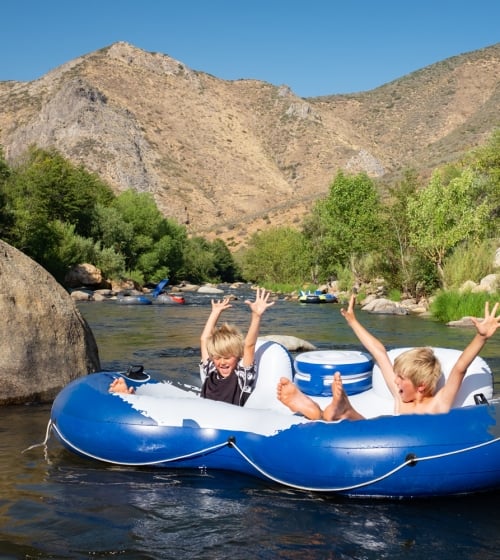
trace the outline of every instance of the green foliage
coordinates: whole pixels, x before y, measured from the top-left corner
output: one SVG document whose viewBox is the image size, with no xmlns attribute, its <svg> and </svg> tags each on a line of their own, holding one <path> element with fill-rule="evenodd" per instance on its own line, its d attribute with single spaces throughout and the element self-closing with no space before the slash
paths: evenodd
<svg viewBox="0 0 500 560">
<path fill-rule="evenodd" d="M 156 282 L 169 275 L 172 282 L 176 281 L 183 262 L 183 254 L 187 239 L 185 228 L 170 220 L 164 218 L 159 211 L 153 198 L 149 193 L 138 193 L 132 190 L 127 190 L 114 199 L 109 207 L 102 205 L 96 205 L 95 220 L 92 230 L 94 236 L 103 240 L 105 246 L 113 248 L 123 255 L 126 269 L 132 271 L 135 278 L 142 278 L 147 282 Z"/>
<path fill-rule="evenodd" d="M 402 287 L 404 292 L 417 298 L 431 294 L 440 287 L 441 283 L 437 268 L 434 263 L 418 252 L 415 251 L 411 253 L 406 261 L 406 282 Z"/>
<path fill-rule="evenodd" d="M 194 237 L 189 239 L 185 246 L 183 266 L 181 270 L 181 278 L 189 278 L 192 282 L 199 283 L 207 282 L 216 275 L 216 269 L 214 255 L 210 250 L 210 245 L 208 241 L 200 237 Z"/>
<path fill-rule="evenodd" d="M 471 166 L 478 174 L 482 174 L 488 177 L 492 182 L 498 186 L 500 183 L 500 128 L 495 130 L 488 142 L 484 145 L 471 152 L 467 155 L 465 160 L 467 164 Z"/>
<path fill-rule="evenodd" d="M 390 291 L 389 289 L 388 298 L 390 300 L 396 302 L 400 302 L 401 300 L 401 291 L 393 288 Z"/>
<path fill-rule="evenodd" d="M 94 239 L 99 239 L 105 247 L 112 247 L 118 252 L 124 251 L 132 242 L 134 235 L 134 229 L 132 224 L 126 222 L 124 218 L 118 209 L 112 206 L 106 206 L 100 203 L 97 203 L 94 210 L 94 220 L 91 231 L 91 234 Z"/>
<path fill-rule="evenodd" d="M 356 282 L 368 282 L 379 275 L 383 262 L 380 254 L 374 251 L 373 252 L 360 256 L 351 256 L 349 268 L 352 274 L 353 278 Z"/>
<path fill-rule="evenodd" d="M 461 318 L 470 316 L 480 318 L 484 317 L 484 308 L 486 302 L 490 302 L 490 309 L 493 302 L 498 301 L 500 294 L 488 294 L 484 292 L 480 292 L 474 293 L 470 292 L 448 291 L 443 291 L 438 293 L 432 302 L 430 308 L 432 315 L 441 322 L 446 322 L 460 320 Z"/>
<path fill-rule="evenodd" d="M 4 184 L 5 182 L 9 177 L 11 173 L 10 169 L 7 163 L 4 158 L 4 155 L 2 146 L 0 146 L 0 186 Z"/>
<path fill-rule="evenodd" d="M 479 239 L 483 238 L 487 229 L 487 217 L 490 212 L 487 200 L 479 200 L 477 182 L 471 170 L 464 170 L 460 176 L 453 179 L 445 186 L 439 173 L 434 173 L 429 184 L 426 188 L 419 191 L 408 200 L 408 218 L 410 229 L 410 240 L 413 246 L 436 266 L 441 278 L 443 274 L 442 269 L 445 257 L 450 253 L 453 248 L 466 239 Z"/>
<path fill-rule="evenodd" d="M 272 292 L 276 294 L 290 294 L 294 292 L 298 293 L 301 289 L 308 290 L 314 290 L 317 288 L 308 286 L 304 287 L 299 287 L 295 284 L 281 283 L 274 282 L 270 282 L 260 286 L 267 290 Z"/>
<path fill-rule="evenodd" d="M 97 242 L 95 246 L 95 257 L 93 262 L 101 271 L 104 278 L 118 278 L 123 275 L 125 268 L 125 260 L 122 254 L 115 251 L 115 249 L 111 247 L 105 247 L 101 249 L 100 242 Z"/>
<path fill-rule="evenodd" d="M 188 278 L 192 281 L 197 283 L 208 282 L 233 282 L 241 277 L 239 271 L 239 269 L 234 258 L 225 244 L 222 240 L 217 239 L 212 242 L 200 237 L 193 237 L 188 240 L 185 247 L 183 263 L 181 274 L 183 278 Z"/>
<path fill-rule="evenodd" d="M 311 216 L 304 222 L 304 233 L 312 248 L 314 261 L 320 268 L 319 277 L 325 279 L 334 274 L 349 263 L 352 257 L 359 257 L 367 254 L 376 249 L 382 232 L 381 210 L 379 196 L 372 180 L 365 174 L 349 176 L 339 172 L 330 187 L 329 195 L 324 199 L 317 201 L 313 208 Z"/>
<path fill-rule="evenodd" d="M 249 247 L 244 256 L 242 266 L 244 279 L 264 285 L 271 283 L 297 283 L 302 284 L 308 277 L 312 266 L 311 253 L 305 237 L 299 232 L 291 228 L 273 228 L 253 235 L 249 243 Z"/>
<path fill-rule="evenodd" d="M 217 279 L 221 282 L 226 282 L 231 283 L 241 279 L 241 273 L 237 264 L 234 258 L 225 243 L 220 239 L 215 239 L 212 243 L 210 249 L 214 257 L 215 272 Z"/>
<path fill-rule="evenodd" d="M 337 271 L 337 278 L 338 286 L 340 291 L 350 291 L 356 283 L 356 279 L 354 274 L 350 266 L 347 266 L 342 268 Z"/>
<path fill-rule="evenodd" d="M 60 269 L 65 272 L 66 267 L 66 263 L 72 263 L 93 262 L 95 258 L 95 249 L 93 240 L 76 234 L 75 229 L 75 225 L 55 220 L 52 225 L 57 234 L 59 241 L 50 248 L 51 261 L 50 265 L 52 270 Z"/>
<path fill-rule="evenodd" d="M 10 218 L 10 225 L 2 231 L 5 239 L 34 259 L 61 280 L 72 259 L 92 245 L 92 241 L 86 242 L 82 240 L 90 234 L 95 204 L 99 201 L 109 201 L 113 195 L 111 190 L 94 175 L 87 173 L 80 167 L 73 166 L 54 150 L 43 150 L 31 148 L 22 162 L 8 173 L 4 173 L 3 192 L 4 208 Z"/>
<path fill-rule="evenodd" d="M 143 274 L 140 270 L 135 269 L 133 270 L 126 270 L 123 277 L 131 280 L 137 284 L 138 285 L 143 285 L 147 282 L 146 281 Z"/>
<path fill-rule="evenodd" d="M 487 239 L 482 241 L 476 242 L 463 243 L 456 248 L 444 261 L 443 270 L 444 285 L 449 289 L 456 289 L 463 285 L 467 280 L 471 280 L 477 283 L 485 276 L 494 272 L 493 267 L 493 257 L 497 245 L 493 240 Z"/>
<path fill-rule="evenodd" d="M 20 213 L 30 217 L 36 224 L 41 218 L 47 221 L 56 220 L 73 224 L 77 233 L 88 237 L 93 217 L 94 206 L 98 202 L 109 202 L 113 196 L 110 188 L 98 179 L 96 175 L 88 173 L 81 167 L 76 167 L 66 160 L 55 150 L 43 150 L 31 147 L 26 158 L 11 174 L 7 183 L 7 190 L 14 207 L 14 214 Z"/>
<path fill-rule="evenodd" d="M 490 235 L 493 237 L 498 236 L 498 232 L 500 228 L 500 129 L 496 129 L 489 142 L 485 145 L 471 153 L 468 157 L 468 162 L 478 177 L 482 196 L 489 200 L 489 205 L 491 212 L 488 222 L 490 229 Z"/>
<path fill-rule="evenodd" d="M 5 185 L 10 175 L 10 170 L 5 160 L 4 159 L 2 147 L 0 145 L 0 238 L 6 238 L 13 223 L 13 217 L 7 207 L 7 199 L 5 191 Z"/>
<path fill-rule="evenodd" d="M 33 258 L 62 282 L 69 267 L 80 262 L 89 262 L 98 266 L 106 277 L 130 277 L 138 283 L 157 282 L 167 275 L 174 284 L 186 270 L 184 258 L 188 241 L 185 227 L 163 217 L 150 194 L 128 190 L 115 197 L 110 189 L 94 175 L 86 172 L 82 167 L 75 167 L 54 150 L 31 148 L 22 161 L 11 171 L 0 154 L 0 202 L 1 234 L 3 238 Z M 213 244 L 208 244 L 200 250 L 199 246 L 191 254 L 192 262 L 199 261 L 193 268 L 196 277 L 202 280 L 217 279 L 230 282 L 239 275 L 237 266 L 225 244 L 217 239 Z"/>
<path fill-rule="evenodd" d="M 389 187 L 389 197 L 386 203 L 382 208 L 382 217 L 384 224 L 384 233 L 381 238 L 381 245 L 378 251 L 381 257 L 379 261 L 381 274 L 387 281 L 390 286 L 400 288 L 407 293 L 414 294 L 415 287 L 418 282 L 416 275 L 418 268 L 414 267 L 415 259 L 415 252 L 410 243 L 410 231 L 407 217 L 408 213 L 408 202 L 415 194 L 419 188 L 420 184 L 416 171 L 410 169 L 405 171 L 403 179 L 399 182 Z"/>
</svg>

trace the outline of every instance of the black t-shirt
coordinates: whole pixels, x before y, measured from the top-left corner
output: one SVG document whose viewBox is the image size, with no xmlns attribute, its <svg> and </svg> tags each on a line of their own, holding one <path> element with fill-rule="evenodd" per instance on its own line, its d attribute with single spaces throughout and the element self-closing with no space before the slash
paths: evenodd
<svg viewBox="0 0 500 560">
<path fill-rule="evenodd" d="M 257 378 L 254 363 L 249 367 L 245 367 L 239 362 L 234 372 L 227 377 L 223 377 L 218 373 L 213 360 L 209 360 L 200 363 L 200 372 L 204 380 L 201 391 L 201 396 L 208 399 L 225 402 L 243 407 L 255 386 Z"/>
</svg>

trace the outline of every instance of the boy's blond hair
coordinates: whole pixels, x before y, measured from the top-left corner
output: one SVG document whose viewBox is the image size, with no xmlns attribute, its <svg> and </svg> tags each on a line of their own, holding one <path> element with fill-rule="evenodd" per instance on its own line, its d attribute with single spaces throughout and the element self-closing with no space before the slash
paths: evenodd
<svg viewBox="0 0 500 560">
<path fill-rule="evenodd" d="M 244 339 L 240 330 L 235 326 L 224 323 L 223 325 L 213 330 L 206 343 L 208 354 L 212 357 L 226 357 L 233 356 L 239 358 L 243 357 L 244 345 Z"/>
<path fill-rule="evenodd" d="M 425 386 L 424 396 L 433 396 L 442 373 L 441 364 L 431 348 L 427 347 L 421 347 L 405 351 L 395 358 L 393 369 L 396 374 L 408 379 L 417 387 L 422 385 Z"/>
</svg>

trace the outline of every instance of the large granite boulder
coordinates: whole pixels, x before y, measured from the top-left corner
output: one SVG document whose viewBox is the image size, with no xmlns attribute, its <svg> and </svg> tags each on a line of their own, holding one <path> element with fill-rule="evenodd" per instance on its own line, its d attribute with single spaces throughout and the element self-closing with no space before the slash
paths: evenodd
<svg viewBox="0 0 500 560">
<path fill-rule="evenodd" d="M 0 393 L 0 404 L 18 404 L 30 402 L 50 402 L 64 385 L 74 379 L 100 369 L 98 350 L 94 337 L 88 325 L 75 306 L 70 296 L 47 271 L 15 248 L 0 240 L 0 382 L 2 389 Z"/>
</svg>

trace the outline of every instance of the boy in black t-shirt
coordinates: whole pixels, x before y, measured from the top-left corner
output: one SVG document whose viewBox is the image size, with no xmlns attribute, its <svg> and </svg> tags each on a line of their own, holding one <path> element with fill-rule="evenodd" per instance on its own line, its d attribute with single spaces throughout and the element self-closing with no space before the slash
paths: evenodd
<svg viewBox="0 0 500 560">
<path fill-rule="evenodd" d="M 201 336 L 201 351 L 200 374 L 203 382 L 201 396 L 208 399 L 226 402 L 237 405 L 243 406 L 256 385 L 257 375 L 254 361 L 255 349 L 259 331 L 261 318 L 266 309 L 275 303 L 268 301 L 270 294 L 263 289 L 257 288 L 255 302 L 246 299 L 245 303 L 251 308 L 251 320 L 245 340 L 237 327 L 225 323 L 217 328 L 217 322 L 222 312 L 231 307 L 229 297 L 219 301 L 212 300 L 212 310 Z"/>
</svg>

